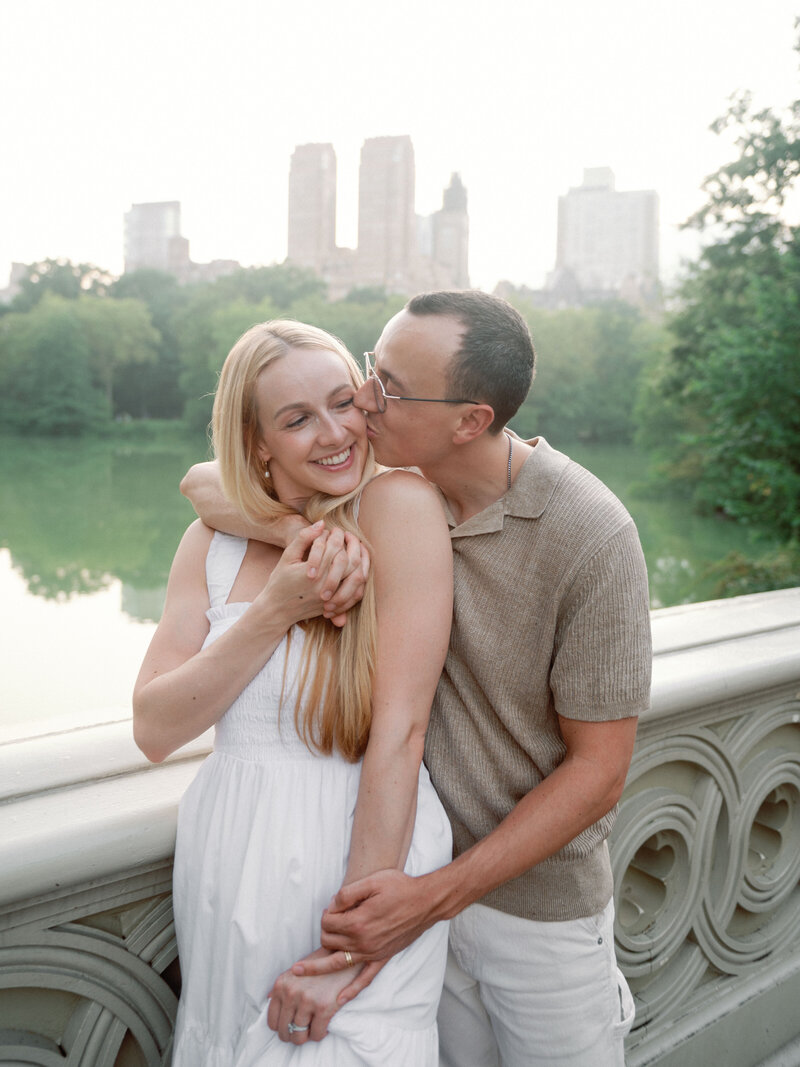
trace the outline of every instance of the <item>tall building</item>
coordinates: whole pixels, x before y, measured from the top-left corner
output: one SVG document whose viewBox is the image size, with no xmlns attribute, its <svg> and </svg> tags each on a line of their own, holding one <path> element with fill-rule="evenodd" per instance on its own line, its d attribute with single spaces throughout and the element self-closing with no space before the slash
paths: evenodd
<svg viewBox="0 0 800 1067">
<path fill-rule="evenodd" d="M 469 287 L 468 264 L 468 247 L 469 225 L 467 209 L 467 192 L 458 173 L 454 173 L 451 177 L 450 186 L 443 191 L 443 207 L 432 216 L 432 243 L 430 254 L 433 261 L 441 267 L 450 278 L 449 287 L 461 289 Z"/>
<path fill-rule="evenodd" d="M 658 197 L 655 191 L 616 191 L 614 173 L 608 168 L 593 168 L 584 170 L 583 183 L 559 198 L 556 268 L 548 283 L 549 290 L 574 284 L 581 293 L 600 295 L 646 294 L 657 289 L 659 269 L 658 220 Z"/>
<path fill-rule="evenodd" d="M 339 300 L 354 288 L 379 287 L 391 293 L 409 294 L 429 288 L 468 288 L 468 233 L 467 194 L 459 175 L 453 173 L 449 187 L 444 192 L 442 209 L 424 218 L 415 214 L 415 169 L 413 145 L 409 136 L 367 138 L 362 147 L 359 172 L 358 241 L 356 250 L 335 246 L 336 192 L 336 156 L 331 144 L 310 144 L 297 146 L 291 158 L 289 181 L 288 262 L 314 270 L 327 284 L 329 299 Z"/>
<path fill-rule="evenodd" d="M 295 264 L 312 269 L 320 273 L 331 264 L 336 252 L 336 156 L 332 144 L 307 144 L 296 147 L 291 159 L 289 181 L 288 259 Z"/>
<path fill-rule="evenodd" d="M 126 273 L 145 268 L 150 268 L 181 275 L 189 265 L 189 241 L 180 235 L 180 202 L 172 201 L 134 204 L 124 217 L 124 269 Z"/>
<path fill-rule="evenodd" d="M 409 135 L 366 139 L 362 147 L 359 174 L 359 199 L 357 265 L 359 285 L 382 285 L 390 291 L 409 291 L 411 278 L 415 275 L 418 252 L 415 207 L 415 166 L 413 146 Z"/>
<path fill-rule="evenodd" d="M 181 283 L 210 282 L 239 270 L 241 266 L 237 261 L 216 259 L 208 263 L 195 263 L 190 259 L 189 240 L 180 234 L 180 201 L 135 204 L 124 216 L 124 272 L 129 273 L 141 269 L 154 269 L 173 274 Z"/>
</svg>

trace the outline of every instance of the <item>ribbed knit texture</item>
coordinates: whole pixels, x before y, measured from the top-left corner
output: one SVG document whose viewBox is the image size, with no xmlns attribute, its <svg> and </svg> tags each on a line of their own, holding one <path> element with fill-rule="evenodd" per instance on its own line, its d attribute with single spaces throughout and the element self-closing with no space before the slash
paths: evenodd
<svg viewBox="0 0 800 1067">
<path fill-rule="evenodd" d="M 449 652 L 433 708 L 426 744 L 426 764 L 453 825 L 455 856 L 492 831 L 522 797 L 553 771 L 566 754 L 556 715 L 593 722 L 636 716 L 648 707 L 652 656 L 646 568 L 634 523 L 620 502 L 599 480 L 540 439 L 505 497 L 451 531 L 455 568 L 455 610 Z M 566 920 L 599 913 L 611 897 L 612 881 L 606 840 L 617 812 L 611 812 L 555 855 L 484 897 L 480 902 L 517 916 L 546 921 Z"/>
</svg>

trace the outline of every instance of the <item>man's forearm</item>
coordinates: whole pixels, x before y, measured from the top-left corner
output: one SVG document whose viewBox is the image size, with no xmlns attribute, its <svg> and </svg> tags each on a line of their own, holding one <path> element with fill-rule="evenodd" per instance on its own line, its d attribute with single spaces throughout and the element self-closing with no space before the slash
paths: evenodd
<svg viewBox="0 0 800 1067">
<path fill-rule="evenodd" d="M 284 549 L 303 526 L 309 525 L 301 515 L 282 516 L 271 523 L 254 523 L 249 521 L 236 506 L 224 495 L 217 461 L 212 461 L 193 465 L 180 482 L 180 491 L 190 502 L 198 515 L 206 525 L 218 531 L 253 540 L 263 541 Z"/>
<path fill-rule="evenodd" d="M 603 775 L 591 776 L 591 768 L 579 759 L 566 761 L 520 801 L 504 820 L 489 834 L 445 867 L 426 876 L 427 890 L 437 902 L 437 918 L 450 918 L 500 886 L 512 880 L 559 851 L 614 807 L 621 792 L 621 783 L 610 782 Z"/>
<path fill-rule="evenodd" d="M 420 898 L 427 899 L 432 922 L 453 917 L 469 905 L 558 852 L 582 832 L 609 812 L 617 802 L 624 786 L 629 757 L 621 759 L 613 769 L 579 755 L 572 755 L 520 801 L 502 822 L 489 834 L 446 866 L 420 878 Z M 615 726 L 628 734 L 623 749 L 632 748 L 636 720 L 623 720 Z"/>
<path fill-rule="evenodd" d="M 396 870 L 385 870 L 341 888 L 324 917 L 322 944 L 329 950 L 349 951 L 355 959 L 379 959 L 395 954 L 438 921 L 451 917 L 557 852 L 613 808 L 622 791 L 633 745 L 636 719 L 614 723 L 566 725 L 568 753 L 562 764 L 525 796 L 492 832 L 449 864 L 424 876 L 409 877 Z"/>
</svg>

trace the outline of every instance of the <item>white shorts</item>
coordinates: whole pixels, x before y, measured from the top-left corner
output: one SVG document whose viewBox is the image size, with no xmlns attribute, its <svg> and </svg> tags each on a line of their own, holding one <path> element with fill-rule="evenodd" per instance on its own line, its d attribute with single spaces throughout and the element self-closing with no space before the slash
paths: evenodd
<svg viewBox="0 0 800 1067">
<path fill-rule="evenodd" d="M 633 997 L 615 961 L 613 935 L 613 899 L 602 912 L 592 917 L 562 922 L 539 922 L 519 918 L 476 903 L 451 920 L 449 957 L 438 1017 L 442 1067 L 624 1067 L 624 1038 L 632 1026 L 634 1012 Z"/>
</svg>

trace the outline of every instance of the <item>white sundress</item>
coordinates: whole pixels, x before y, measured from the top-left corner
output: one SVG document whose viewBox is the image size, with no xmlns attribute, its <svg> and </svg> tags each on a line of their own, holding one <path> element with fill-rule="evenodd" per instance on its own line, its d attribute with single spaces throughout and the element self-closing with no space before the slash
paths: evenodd
<svg viewBox="0 0 800 1067">
<path fill-rule="evenodd" d="M 310 752 L 294 730 L 295 683 L 304 634 L 297 626 L 217 723 L 213 750 L 183 798 L 179 812 L 174 873 L 174 911 L 183 982 L 175 1035 L 173 1067 L 351 1067 L 434 1067 L 438 1062 L 437 1012 L 447 952 L 447 923 L 438 923 L 387 964 L 367 989 L 336 1013 L 323 1040 L 298 1046 L 283 1042 L 267 1026 L 267 993 L 278 975 L 319 946 L 321 914 L 344 880 L 361 765 Z M 216 533 L 210 545 L 206 567 L 210 600 L 208 645 L 242 616 L 249 604 L 226 603 L 247 548 L 247 540 Z M 420 770 L 415 829 L 405 869 L 411 875 L 423 874 L 451 861 L 451 830 L 424 766 Z M 285 661 L 287 667 L 283 706 L 279 715 Z"/>
</svg>

